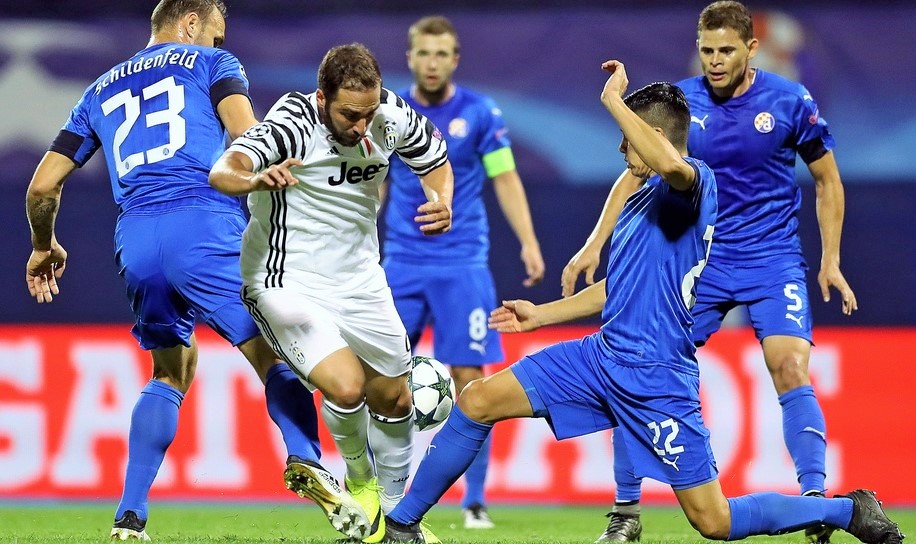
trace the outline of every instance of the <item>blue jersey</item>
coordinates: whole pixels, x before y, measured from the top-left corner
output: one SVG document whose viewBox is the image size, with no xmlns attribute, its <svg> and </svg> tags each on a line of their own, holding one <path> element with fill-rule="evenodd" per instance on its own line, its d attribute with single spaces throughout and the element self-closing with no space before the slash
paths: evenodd
<svg viewBox="0 0 916 544">
<path fill-rule="evenodd" d="M 700 160 L 685 158 L 696 171 L 696 181 L 689 191 L 676 191 L 656 174 L 628 199 L 620 215 L 611 239 L 606 285 L 607 298 L 602 314 L 603 325 L 601 330 L 605 340 L 617 360 L 638 364 L 657 363 L 696 372 L 695 349 L 691 333 L 693 321 L 690 311 L 695 302 L 697 281 L 708 259 L 717 215 L 716 179 L 711 169 Z"/>
<path fill-rule="evenodd" d="M 123 213 L 156 205 L 241 209 L 238 199 L 223 195 L 208 185 L 209 170 L 225 149 L 226 132 L 216 112 L 216 104 L 231 94 L 247 94 L 248 83 L 241 66 L 233 55 L 220 49 L 172 43 L 163 43 L 148 47 L 101 75 L 84 93 L 51 148 L 82 166 L 99 147 L 103 148 L 109 170 L 114 198 Z"/>
<path fill-rule="evenodd" d="M 427 263 L 433 258 L 438 262 L 459 262 L 467 264 L 487 264 L 489 248 L 488 223 L 481 193 L 485 179 L 502 172 L 487 172 L 484 163 L 487 156 L 502 149 L 509 150 L 510 142 L 499 110 L 491 99 L 456 85 L 454 95 L 445 103 L 428 107 L 420 104 L 411 97 L 410 88 L 399 93 L 415 110 L 425 116 L 443 131 L 448 148 L 448 157 L 454 173 L 453 220 L 451 231 L 441 236 L 424 236 L 414 221 L 418 207 L 428 201 L 416 175 L 399 160 L 392 161 L 389 173 L 389 188 L 386 218 L 385 256 L 400 260 Z"/>
<path fill-rule="evenodd" d="M 703 160 L 715 173 L 718 185 L 719 217 L 716 227 L 716 242 L 712 250 L 712 258 L 718 262 L 746 262 L 779 255 L 801 255 L 797 216 L 801 201 L 801 194 L 795 178 L 796 154 L 808 163 L 818 159 L 836 145 L 825 120 L 819 116 L 818 107 L 805 87 L 800 84 L 758 69 L 752 86 L 740 96 L 722 101 L 712 93 L 704 76 L 698 76 L 678 83 L 685 93 L 691 113 L 688 147 L 690 156 Z"/>
</svg>

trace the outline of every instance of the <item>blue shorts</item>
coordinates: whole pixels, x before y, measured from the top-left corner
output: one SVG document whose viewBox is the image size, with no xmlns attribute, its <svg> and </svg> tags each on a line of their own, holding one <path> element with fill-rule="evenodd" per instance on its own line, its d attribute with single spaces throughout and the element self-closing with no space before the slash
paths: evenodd
<svg viewBox="0 0 916 544">
<path fill-rule="evenodd" d="M 459 366 L 479 366 L 502 361 L 504 357 L 498 333 L 486 327 L 489 314 L 497 305 L 493 276 L 485 265 L 463 266 L 439 266 L 410 264 L 386 258 L 383 264 L 398 313 L 407 331 L 412 345 L 416 345 L 426 326 L 432 324 L 435 357 L 447 364 Z"/>
<path fill-rule="evenodd" d="M 713 260 L 704 268 L 697 286 L 697 300 L 692 312 L 695 322 L 693 329 L 694 343 L 701 347 L 720 327 L 725 314 L 734 307 L 743 305 L 747 307 L 751 322 L 758 340 L 775 335 L 796 336 L 812 342 L 812 317 L 806 284 L 807 264 L 799 257 L 768 260 L 764 263 L 738 266 L 717 263 Z"/>
<path fill-rule="evenodd" d="M 706 428 L 700 412 L 698 374 L 660 364 L 629 364 L 614 359 L 599 333 L 578 340 L 559 343 L 524 358 L 510 367 L 526 392 L 535 416 L 546 418 L 557 439 L 565 439 L 615 427 L 615 440 L 624 440 L 637 476 L 652 478 L 671 485 L 675 489 L 687 489 L 716 479 L 718 473 Z"/>
<path fill-rule="evenodd" d="M 245 217 L 241 213 L 203 209 L 183 208 L 175 210 L 163 210 L 155 214 L 124 214 L 119 219 L 115 230 L 116 259 L 120 275 L 124 278 L 131 307 L 136 317 L 132 333 L 145 350 L 170 348 L 180 345 L 189 346 L 196 318 L 206 323 L 230 343 L 238 345 L 260 333 L 241 300 L 240 251 L 242 233 L 246 225 Z"/>
</svg>

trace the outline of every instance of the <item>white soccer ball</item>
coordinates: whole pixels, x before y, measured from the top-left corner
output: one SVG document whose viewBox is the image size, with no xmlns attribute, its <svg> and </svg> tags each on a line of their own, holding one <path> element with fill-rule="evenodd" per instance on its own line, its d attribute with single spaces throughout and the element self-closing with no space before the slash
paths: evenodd
<svg viewBox="0 0 916 544">
<path fill-rule="evenodd" d="M 455 387 L 449 372 L 443 363 L 431 357 L 413 356 L 411 362 L 411 371 L 409 375 L 409 383 L 412 393 L 414 412 L 414 423 L 417 430 L 422 431 L 432 429 L 442 424 L 447 418 L 454 404 L 456 397 Z"/>
</svg>

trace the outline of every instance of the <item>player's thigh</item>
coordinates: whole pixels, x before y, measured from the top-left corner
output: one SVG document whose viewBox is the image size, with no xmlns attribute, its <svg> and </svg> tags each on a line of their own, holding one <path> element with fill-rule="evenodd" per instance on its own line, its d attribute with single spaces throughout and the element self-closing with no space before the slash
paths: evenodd
<svg viewBox="0 0 916 544">
<path fill-rule="evenodd" d="M 403 377 L 404 382 L 410 367 L 411 348 L 406 331 L 396 310 L 388 285 L 381 284 L 375 288 L 358 293 L 328 297 L 322 295 L 323 304 L 336 306 L 335 321 L 345 342 L 362 361 L 380 375 L 390 378 Z"/>
<path fill-rule="evenodd" d="M 135 324 L 131 331 L 143 349 L 149 350 L 168 349 L 178 346 L 190 347 L 194 326 L 194 312 L 191 306 L 172 285 L 168 277 L 168 265 L 164 259 L 173 249 L 164 244 L 160 233 L 165 227 L 162 217 L 154 215 L 134 215 L 128 214 L 119 218 L 115 231 L 116 262 L 125 285 L 131 309 L 135 316 Z"/>
<path fill-rule="evenodd" d="M 714 480 L 718 474 L 707 430 L 700 412 L 699 395 L 699 376 L 662 365 L 628 365 L 612 363 L 607 366 L 610 375 L 609 402 L 619 426 L 614 433 L 614 440 L 623 439 L 637 476 L 652 478 L 670 485 L 676 490 L 697 486 Z"/>
<path fill-rule="evenodd" d="M 748 301 L 748 312 L 758 340 L 777 335 L 799 337 L 810 343 L 812 339 L 812 317 L 806 282 L 806 264 L 798 259 L 790 259 L 771 262 L 764 266 L 756 267 L 741 272 L 742 276 L 741 281 L 745 284 L 744 296 Z"/>
<path fill-rule="evenodd" d="M 425 286 L 429 278 L 422 268 L 391 259 L 385 259 L 383 266 L 397 311 L 406 330 L 412 346 L 417 344 L 430 317 L 429 307 L 426 299 Z"/>
<path fill-rule="evenodd" d="M 276 288 L 260 290 L 247 286 L 242 291 L 243 299 L 264 338 L 270 345 L 274 352 L 287 362 L 290 368 L 308 385 L 308 378 L 318 364 L 334 353 L 348 347 L 335 321 L 334 315 L 321 305 L 307 295 L 291 288 Z"/>
<path fill-rule="evenodd" d="M 479 366 L 502 361 L 504 357 L 498 332 L 487 327 L 487 318 L 496 305 L 496 295 L 494 281 L 489 269 L 485 266 L 469 266 L 465 267 L 442 268 L 440 274 L 430 283 L 429 300 L 433 318 L 434 350 L 437 359 L 451 365 L 464 366 Z"/>
<path fill-rule="evenodd" d="M 728 270 L 711 263 L 704 268 L 696 287 L 696 300 L 691 312 L 694 322 L 692 330 L 694 345 L 701 346 L 719 329 L 726 314 L 737 305 L 729 272 Z"/>
<path fill-rule="evenodd" d="M 581 339 L 555 344 L 523 358 L 509 367 L 522 387 L 530 403 L 533 416 L 547 419 L 557 439 L 563 439 L 588 434 L 613 427 L 617 425 L 606 399 L 606 377 L 601 370 L 605 354 L 599 332 Z"/>
<path fill-rule="evenodd" d="M 163 233 L 164 241 L 174 250 L 166 261 L 166 272 L 172 285 L 196 312 L 197 316 L 233 345 L 238 345 L 256 336 L 259 331 L 240 298 L 241 280 L 239 264 L 241 239 L 245 226 L 245 219 L 241 214 L 194 209 L 177 211 L 167 214 L 170 224 L 167 231 Z"/>
</svg>

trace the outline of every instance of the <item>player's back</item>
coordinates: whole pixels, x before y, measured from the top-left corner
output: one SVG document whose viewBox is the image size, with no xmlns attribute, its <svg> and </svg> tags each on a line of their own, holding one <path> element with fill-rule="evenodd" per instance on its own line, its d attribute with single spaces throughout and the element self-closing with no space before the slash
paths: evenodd
<svg viewBox="0 0 916 544">
<path fill-rule="evenodd" d="M 181 206 L 241 210 L 238 200 L 215 191 L 208 184 L 209 170 L 225 148 L 226 132 L 216 112 L 217 101 L 230 93 L 226 87 L 243 85 L 247 93 L 247 81 L 236 58 L 227 52 L 213 48 L 172 43 L 163 43 L 150 46 L 101 75 L 87 90 L 73 111 L 64 129 L 84 139 L 72 158 L 80 165 L 100 146 L 104 149 L 115 200 L 123 212 L 155 209 L 163 204 L 175 209 Z"/>
<path fill-rule="evenodd" d="M 617 359 L 637 364 L 658 363 L 696 371 L 695 350 L 690 331 L 693 321 L 690 310 L 694 303 L 696 283 L 707 261 L 717 214 L 716 179 L 711 169 L 701 161 L 687 158 L 697 173 L 694 187 L 684 192 L 673 189 L 656 174 L 628 199 L 621 213 L 611 239 L 606 286 L 608 297 L 602 313 L 602 330 L 607 344 Z"/>
<path fill-rule="evenodd" d="M 727 99 L 714 97 L 704 77 L 700 76 L 679 82 L 690 104 L 691 118 L 688 145 L 689 154 L 706 162 L 715 171 L 719 190 L 719 220 L 716 227 L 717 241 L 711 252 L 717 261 L 744 261 L 789 254 L 801 255 L 797 216 L 800 206 L 801 194 L 795 178 L 796 155 L 803 152 L 808 143 L 822 141 L 830 148 L 834 145 L 825 122 L 819 117 L 816 104 L 803 86 L 774 74 L 757 69 L 753 85 L 740 96 Z"/>
</svg>

